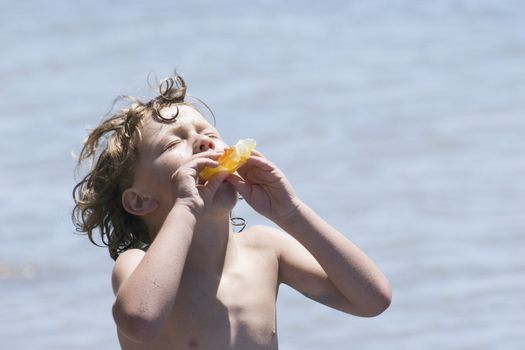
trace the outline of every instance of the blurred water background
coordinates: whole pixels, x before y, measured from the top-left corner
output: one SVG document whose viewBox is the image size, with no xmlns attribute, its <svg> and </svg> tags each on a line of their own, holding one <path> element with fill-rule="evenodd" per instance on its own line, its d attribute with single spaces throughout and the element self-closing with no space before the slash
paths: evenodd
<svg viewBox="0 0 525 350">
<path fill-rule="evenodd" d="M 259 148 L 285 172 L 302 198 L 362 248 L 379 264 L 391 281 L 394 293 L 393 305 L 380 317 L 369 319 L 350 317 L 315 303 L 285 286 L 279 291 L 278 328 L 281 349 L 525 349 L 525 26 L 525 3 L 521 1 L 464 0 L 418 1 L 123 1 L 32 1 L 0 1 L 0 235 L 0 348 L 5 349 L 118 349 L 111 311 L 113 297 L 110 285 L 112 262 L 105 249 L 93 247 L 84 236 L 75 235 L 70 219 L 75 164 L 70 151 L 78 152 L 87 128 L 96 126 L 118 94 L 152 97 L 145 79 L 150 72 L 161 78 L 176 68 L 186 77 L 191 93 L 205 100 L 216 113 L 218 128 L 229 143 L 248 136 L 257 139 Z M 251 224 L 267 223 L 242 204 L 235 211 Z"/>
</svg>

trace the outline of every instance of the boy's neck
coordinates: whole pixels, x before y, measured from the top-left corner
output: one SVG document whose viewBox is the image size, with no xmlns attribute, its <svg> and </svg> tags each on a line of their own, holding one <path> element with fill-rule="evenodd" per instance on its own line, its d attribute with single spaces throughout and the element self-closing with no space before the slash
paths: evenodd
<svg viewBox="0 0 525 350">
<path fill-rule="evenodd" d="M 205 218 L 201 218 L 196 225 L 191 245 L 187 257 L 185 267 L 191 270 L 213 274 L 220 276 L 224 268 L 235 256 L 235 251 L 234 240 L 230 239 L 232 233 L 229 212 L 223 216 L 217 216 Z M 160 216 L 148 218 L 147 226 L 151 232 L 158 232 L 167 215 L 163 213 Z"/>
<path fill-rule="evenodd" d="M 232 233 L 229 215 L 221 218 L 205 219 L 199 221 L 196 226 L 191 246 L 186 261 L 185 267 L 192 270 L 214 275 L 220 276 L 223 270 L 231 261 L 235 256 L 235 251 L 234 240 L 230 239 Z"/>
</svg>

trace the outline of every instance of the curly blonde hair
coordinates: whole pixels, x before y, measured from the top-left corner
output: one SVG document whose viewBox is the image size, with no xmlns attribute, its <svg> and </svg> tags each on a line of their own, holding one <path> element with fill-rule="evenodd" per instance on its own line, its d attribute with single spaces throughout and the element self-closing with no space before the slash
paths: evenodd
<svg viewBox="0 0 525 350">
<path fill-rule="evenodd" d="M 138 156 L 138 142 L 141 136 L 140 132 L 143 121 L 147 118 L 154 118 L 162 122 L 173 122 L 177 116 L 178 112 L 168 118 L 161 116 L 160 110 L 174 104 L 181 104 L 194 105 L 185 101 L 187 87 L 183 78 L 175 73 L 175 77 L 161 80 L 159 84 L 160 95 L 145 103 L 133 97 L 124 96 L 120 98 L 131 100 L 131 105 L 115 113 L 106 119 L 96 128 L 90 132 L 78 157 L 77 169 L 87 161 L 89 162 L 89 170 L 87 174 L 74 188 L 73 193 L 75 204 L 72 214 L 72 220 L 78 232 L 86 233 L 92 243 L 101 246 L 95 242 L 94 231 L 98 229 L 103 244 L 108 247 L 111 258 L 116 260 L 120 253 L 130 248 L 146 248 L 150 243 L 147 227 L 140 217 L 129 214 L 122 206 L 121 198 L 123 191 L 132 185 L 134 173 L 134 165 Z M 196 99 L 202 103 L 213 113 L 202 100 Z"/>
</svg>

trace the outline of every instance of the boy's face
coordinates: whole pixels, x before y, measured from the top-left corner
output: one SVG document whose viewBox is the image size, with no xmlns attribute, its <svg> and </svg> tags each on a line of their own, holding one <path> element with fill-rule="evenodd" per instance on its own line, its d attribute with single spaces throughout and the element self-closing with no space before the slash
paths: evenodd
<svg viewBox="0 0 525 350">
<path fill-rule="evenodd" d="M 160 208 L 167 210 L 173 205 L 173 201 L 171 189 L 171 177 L 178 168 L 192 159 L 192 155 L 212 149 L 221 152 L 228 147 L 216 129 L 193 107 L 186 105 L 178 105 L 179 113 L 175 120 L 170 123 L 162 123 L 151 117 L 144 121 L 141 131 L 142 137 L 138 145 L 139 155 L 135 170 L 133 187 L 154 198 L 158 203 Z M 236 202 L 236 192 L 229 183 L 223 183 L 216 195 L 214 203 L 229 206 L 228 213 Z M 177 113 L 177 105 L 160 110 L 163 117 L 169 117 Z"/>
</svg>

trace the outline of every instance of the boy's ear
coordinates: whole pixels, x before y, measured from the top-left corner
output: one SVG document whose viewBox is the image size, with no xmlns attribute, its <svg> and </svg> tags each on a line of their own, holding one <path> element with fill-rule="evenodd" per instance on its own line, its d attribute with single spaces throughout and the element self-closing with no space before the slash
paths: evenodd
<svg viewBox="0 0 525 350">
<path fill-rule="evenodd" d="M 151 196 L 138 193 L 135 189 L 131 188 L 127 188 L 123 193 L 121 198 L 124 209 L 129 213 L 133 215 L 139 216 L 143 216 L 152 212 L 157 209 L 159 205 L 157 201 L 153 198 Z"/>
</svg>

